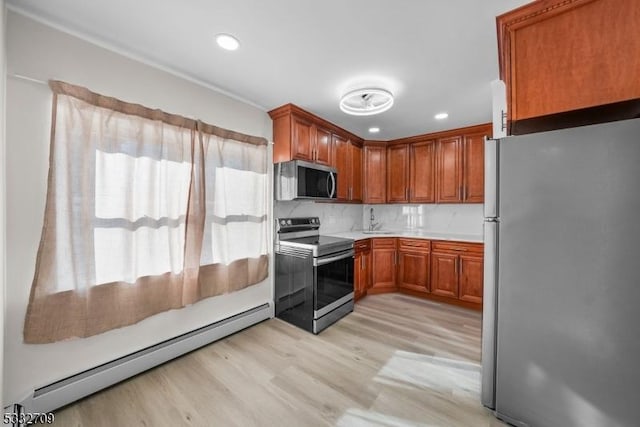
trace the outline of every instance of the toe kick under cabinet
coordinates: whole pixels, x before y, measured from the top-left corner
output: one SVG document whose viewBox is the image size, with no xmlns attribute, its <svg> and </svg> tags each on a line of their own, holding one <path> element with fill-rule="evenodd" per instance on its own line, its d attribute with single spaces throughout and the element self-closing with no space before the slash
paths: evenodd
<svg viewBox="0 0 640 427">
<path fill-rule="evenodd" d="M 483 243 L 429 240 L 416 238 L 374 238 L 357 241 L 359 243 L 371 241 L 371 279 L 365 293 L 370 294 L 392 292 L 398 291 L 420 297 L 477 309 L 482 309 L 483 271 Z"/>
</svg>

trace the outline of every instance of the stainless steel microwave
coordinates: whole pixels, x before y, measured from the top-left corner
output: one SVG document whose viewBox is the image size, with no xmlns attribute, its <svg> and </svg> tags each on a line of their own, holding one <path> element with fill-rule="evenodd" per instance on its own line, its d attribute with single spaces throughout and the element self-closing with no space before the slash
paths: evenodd
<svg viewBox="0 0 640 427">
<path fill-rule="evenodd" d="M 275 195 L 275 199 L 279 201 L 286 201 L 303 199 L 320 200 L 328 200 L 336 198 L 337 183 L 337 172 L 335 168 L 316 164 L 299 160 L 293 160 L 274 164 Z"/>
</svg>

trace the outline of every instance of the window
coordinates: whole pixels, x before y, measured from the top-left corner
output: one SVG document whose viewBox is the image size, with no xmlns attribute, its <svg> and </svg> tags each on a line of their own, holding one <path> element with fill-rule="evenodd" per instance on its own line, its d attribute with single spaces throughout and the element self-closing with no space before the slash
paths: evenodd
<svg viewBox="0 0 640 427">
<path fill-rule="evenodd" d="M 72 337 L 83 337 L 130 324 L 162 311 L 185 306 L 203 298 L 233 291 L 263 281 L 267 274 L 267 169 L 266 140 L 221 129 L 213 126 L 102 96 L 62 82 L 50 82 L 55 95 L 50 171 L 44 227 L 25 325 L 25 342 L 50 342 Z"/>
</svg>

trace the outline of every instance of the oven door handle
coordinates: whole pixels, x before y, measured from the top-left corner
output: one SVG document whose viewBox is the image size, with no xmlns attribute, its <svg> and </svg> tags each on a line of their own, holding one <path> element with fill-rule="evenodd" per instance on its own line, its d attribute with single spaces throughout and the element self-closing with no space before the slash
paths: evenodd
<svg viewBox="0 0 640 427">
<path fill-rule="evenodd" d="M 331 257 L 325 258 L 314 258 L 314 263 L 313 261 L 314 266 L 320 266 L 324 265 L 340 260 L 348 258 L 353 258 L 355 253 L 353 249 L 346 252 Z"/>
</svg>

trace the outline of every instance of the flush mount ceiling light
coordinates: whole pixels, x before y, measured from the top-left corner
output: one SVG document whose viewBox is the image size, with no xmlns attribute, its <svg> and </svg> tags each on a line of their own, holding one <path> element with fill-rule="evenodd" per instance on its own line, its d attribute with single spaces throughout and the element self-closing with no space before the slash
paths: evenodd
<svg viewBox="0 0 640 427">
<path fill-rule="evenodd" d="M 362 116 L 372 115 L 381 113 L 390 109 L 394 102 L 393 95 L 387 90 L 376 88 L 365 88 L 351 91 L 343 95 L 340 101 L 340 109 L 344 112 L 351 115 Z"/>
<path fill-rule="evenodd" d="M 223 49 L 233 51 L 239 49 L 239 43 L 238 39 L 233 36 L 229 34 L 222 33 L 215 36 L 215 38 L 218 45 Z"/>
<path fill-rule="evenodd" d="M 448 118 L 448 113 L 444 112 L 443 112 L 435 115 L 434 118 L 438 120 L 442 120 Z"/>
<path fill-rule="evenodd" d="M 380 128 L 378 127 L 371 127 L 368 129 L 369 133 L 378 133 L 380 132 Z"/>
</svg>

